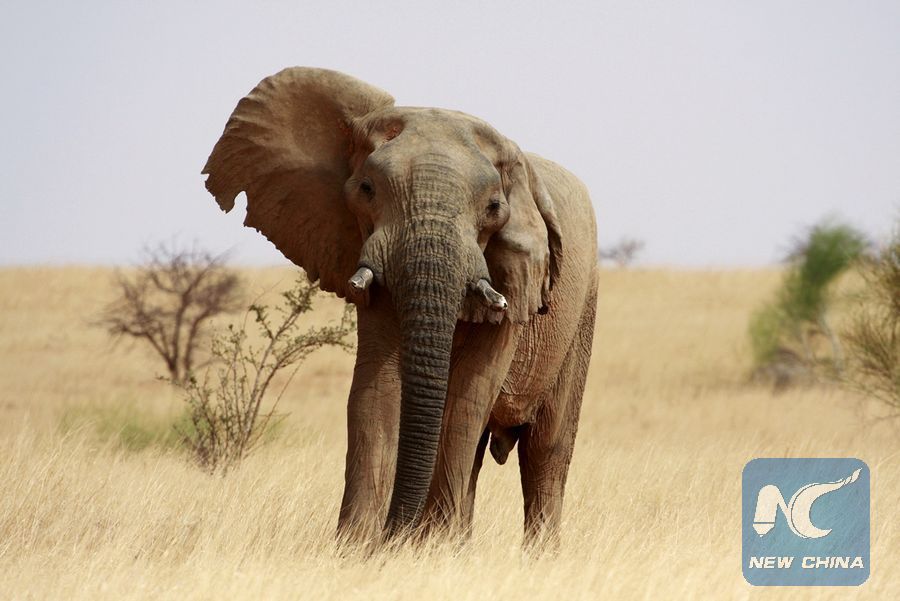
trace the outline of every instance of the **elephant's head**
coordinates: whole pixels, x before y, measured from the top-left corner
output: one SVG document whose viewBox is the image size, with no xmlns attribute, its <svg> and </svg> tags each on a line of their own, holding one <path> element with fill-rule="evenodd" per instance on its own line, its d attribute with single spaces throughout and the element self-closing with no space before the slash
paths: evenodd
<svg viewBox="0 0 900 601">
<path fill-rule="evenodd" d="M 452 111 L 394 106 L 391 95 L 348 76 L 321 69 L 291 68 L 267 78 L 238 103 L 205 166 L 206 186 L 224 211 L 232 209 L 237 193 L 247 192 L 246 225 L 260 230 L 288 259 L 305 269 L 311 280 L 319 279 L 321 287 L 362 305 L 381 289 L 388 289 L 401 325 L 401 419 L 396 474 L 386 529 L 389 535 L 418 523 L 430 483 L 436 457 L 447 386 L 452 339 L 457 320 L 523 323 L 548 307 L 550 288 L 561 258 L 561 242 L 552 203 L 541 181 L 517 146 L 480 120 Z"/>
</svg>

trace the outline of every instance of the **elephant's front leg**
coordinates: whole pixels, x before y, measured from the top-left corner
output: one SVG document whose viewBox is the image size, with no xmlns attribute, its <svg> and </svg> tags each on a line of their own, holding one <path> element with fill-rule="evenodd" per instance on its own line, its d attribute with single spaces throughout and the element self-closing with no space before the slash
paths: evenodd
<svg viewBox="0 0 900 601">
<path fill-rule="evenodd" d="M 387 294 L 380 291 L 369 307 L 358 309 L 358 341 L 357 356 L 348 404 L 348 418 L 347 425 L 348 443 L 345 473 L 345 485 L 338 525 L 338 536 L 343 540 L 355 543 L 378 541 L 384 524 L 392 490 L 397 451 L 399 422 L 400 392 L 398 328 L 394 312 Z"/>
<path fill-rule="evenodd" d="M 438 456 L 426 507 L 425 522 L 428 528 L 468 531 L 471 524 L 476 482 L 486 444 L 486 428 L 493 403 L 498 396 L 514 355 L 520 328 L 505 321 L 500 325 L 459 323 L 456 332 Z"/>
</svg>

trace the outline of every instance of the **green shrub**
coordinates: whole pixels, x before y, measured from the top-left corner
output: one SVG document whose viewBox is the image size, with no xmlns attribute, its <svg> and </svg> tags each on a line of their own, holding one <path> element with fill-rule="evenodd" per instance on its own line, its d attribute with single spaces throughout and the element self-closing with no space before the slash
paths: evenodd
<svg viewBox="0 0 900 601">
<path fill-rule="evenodd" d="M 810 229 L 806 235 L 796 241 L 787 261 L 788 265 L 781 286 L 773 300 L 757 310 L 750 318 L 748 333 L 757 371 L 766 369 L 781 357 L 802 358 L 809 369 L 820 363 L 813 340 L 818 336 L 826 337 L 831 347 L 831 356 L 827 361 L 833 370 L 839 373 L 843 370 L 843 353 L 839 339 L 831 329 L 827 317 L 831 299 L 829 295 L 831 284 L 863 255 L 867 243 L 864 235 L 850 226 L 827 220 Z"/>
<path fill-rule="evenodd" d="M 828 305 L 827 293 L 829 285 L 861 256 L 867 245 L 864 235 L 848 225 L 827 221 L 812 227 L 806 239 L 798 242 L 789 258 L 791 265 L 784 282 L 780 301 L 781 308 L 786 311 L 790 322 L 795 323 L 807 322 L 814 323 L 827 311 Z"/>
<path fill-rule="evenodd" d="M 761 307 L 752 314 L 748 330 L 751 341 L 751 347 L 753 351 L 755 364 L 760 365 L 767 364 L 775 358 L 781 345 L 781 336 L 786 318 L 785 314 L 777 304 L 769 304 Z"/>
</svg>

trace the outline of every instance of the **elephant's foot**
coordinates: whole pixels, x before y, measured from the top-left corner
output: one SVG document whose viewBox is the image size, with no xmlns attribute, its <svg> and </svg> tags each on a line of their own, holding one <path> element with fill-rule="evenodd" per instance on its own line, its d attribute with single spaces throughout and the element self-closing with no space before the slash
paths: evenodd
<svg viewBox="0 0 900 601">
<path fill-rule="evenodd" d="M 360 508 L 352 505 L 344 505 L 340 512 L 336 534 L 337 541 L 342 548 L 353 549 L 367 549 L 376 547 L 381 539 L 383 520 L 377 517 L 384 512 L 364 511 Z"/>
</svg>

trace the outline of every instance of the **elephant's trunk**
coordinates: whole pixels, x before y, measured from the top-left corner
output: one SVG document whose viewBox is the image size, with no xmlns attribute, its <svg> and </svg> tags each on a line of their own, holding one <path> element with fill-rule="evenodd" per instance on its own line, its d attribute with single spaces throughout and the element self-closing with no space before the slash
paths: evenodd
<svg viewBox="0 0 900 601">
<path fill-rule="evenodd" d="M 432 478 L 437 455 L 448 382 L 452 341 L 465 283 L 460 268 L 460 244 L 457 231 L 450 219 L 429 217 L 425 219 L 415 219 L 408 231 L 408 237 L 396 266 L 396 277 L 392 291 L 401 326 L 401 413 L 395 479 L 384 535 L 389 538 L 416 527 L 422 514 Z"/>
</svg>

